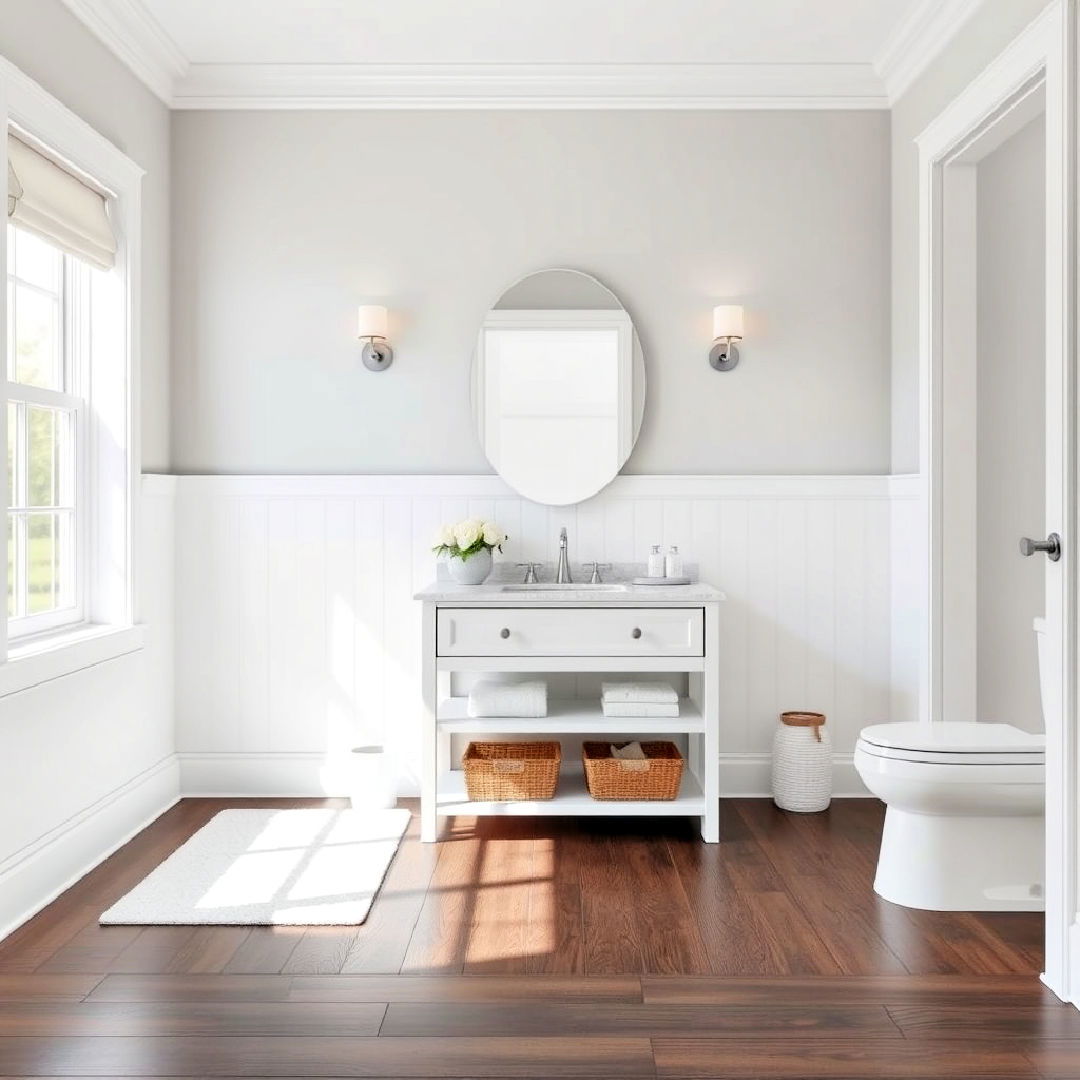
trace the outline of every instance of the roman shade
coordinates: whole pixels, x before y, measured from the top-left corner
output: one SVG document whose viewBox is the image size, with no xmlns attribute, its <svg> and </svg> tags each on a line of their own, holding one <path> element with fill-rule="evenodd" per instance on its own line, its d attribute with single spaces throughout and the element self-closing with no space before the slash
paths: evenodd
<svg viewBox="0 0 1080 1080">
<path fill-rule="evenodd" d="M 23 191 L 13 167 L 9 159 L 7 170 L 7 214 L 9 218 L 13 215 L 17 203 L 23 192 Z"/>
<path fill-rule="evenodd" d="M 105 196 L 9 132 L 7 141 L 8 161 L 8 217 L 15 224 L 36 234 L 65 251 L 101 269 L 109 270 L 114 266 L 117 245 L 109 220 Z"/>
</svg>

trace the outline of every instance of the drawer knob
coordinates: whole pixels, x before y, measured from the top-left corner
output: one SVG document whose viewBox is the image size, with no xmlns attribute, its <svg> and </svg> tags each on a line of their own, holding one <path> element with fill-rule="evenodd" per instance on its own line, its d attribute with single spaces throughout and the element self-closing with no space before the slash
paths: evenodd
<svg viewBox="0 0 1080 1080">
<path fill-rule="evenodd" d="M 504 639 L 509 638 L 510 634 L 510 630 L 507 628 L 502 628 L 500 631 L 500 637 Z"/>
<path fill-rule="evenodd" d="M 642 635 L 642 632 L 640 628 L 635 627 L 631 633 L 632 638 L 636 639 L 640 639 Z"/>
</svg>

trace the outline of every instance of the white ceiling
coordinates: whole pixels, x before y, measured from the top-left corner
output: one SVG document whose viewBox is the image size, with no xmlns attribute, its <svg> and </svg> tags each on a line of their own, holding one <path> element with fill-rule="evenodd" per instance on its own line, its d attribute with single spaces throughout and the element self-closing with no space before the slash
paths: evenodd
<svg viewBox="0 0 1080 1080">
<path fill-rule="evenodd" d="M 464 64 L 800 62 L 844 63 L 873 61 L 912 0 L 757 0 L 449 0 L 142 0 L 191 62 L 261 64 L 314 63 Z"/>
<path fill-rule="evenodd" d="M 164 99 L 176 107 L 430 107 L 434 106 L 679 107 L 886 107 L 971 14 L 982 0 L 63 0 Z"/>
</svg>

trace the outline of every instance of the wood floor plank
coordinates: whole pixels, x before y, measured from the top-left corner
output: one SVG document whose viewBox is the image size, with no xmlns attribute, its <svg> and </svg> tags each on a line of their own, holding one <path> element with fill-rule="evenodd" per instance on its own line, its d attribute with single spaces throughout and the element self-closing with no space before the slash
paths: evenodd
<svg viewBox="0 0 1080 1080">
<path fill-rule="evenodd" d="M 853 852 L 846 837 L 832 828 L 830 813 L 810 815 L 785 813 L 766 800 L 739 800 L 735 808 L 801 910 L 812 912 L 813 929 L 844 975 L 901 973 L 908 969 L 887 943 L 880 908 L 886 904 L 873 893 L 873 869 Z"/>
<path fill-rule="evenodd" d="M 705 851 L 703 859 L 723 859 L 733 888 L 748 906 L 754 933 L 767 952 L 769 973 L 792 975 L 829 975 L 842 973 L 838 964 L 814 928 L 809 910 L 804 910 L 787 889 L 782 877 L 765 853 L 742 817 L 737 799 L 725 807 L 721 829 L 722 843 Z"/>
<path fill-rule="evenodd" d="M 1067 1008 L 1038 979 L 1031 976 L 903 975 L 899 976 L 721 977 L 691 978 L 670 977 L 664 978 L 648 977 L 642 978 L 643 1000 L 647 1003 L 735 1005 L 767 1003 L 783 1006 L 873 1003 L 882 1005 L 1012 1007 Z"/>
<path fill-rule="evenodd" d="M 719 976 L 742 976 L 765 975 L 776 971 L 777 964 L 760 930 L 749 900 L 736 888 L 730 872 L 726 850 L 717 855 L 691 838 L 669 841 L 669 847 L 679 882 L 698 921 L 701 935 L 710 963 L 710 973 Z M 726 836 L 722 822 L 721 837 Z"/>
<path fill-rule="evenodd" d="M 197 929 L 193 926 L 153 926 L 143 928 L 136 938 L 111 962 L 107 970 L 111 973 L 129 973 L 148 974 L 169 972 L 173 967 L 178 953 L 189 945 Z"/>
<path fill-rule="evenodd" d="M 102 979 L 101 974 L 32 974 L 0 974 L 0 1003 L 27 1001 L 79 1001 L 92 991 Z"/>
<path fill-rule="evenodd" d="M 177 951 L 168 967 L 169 973 L 186 974 L 205 974 L 222 972 L 252 930 L 249 926 L 199 926 Z"/>
<path fill-rule="evenodd" d="M 1055 1039 L 1080 1039 L 1080 1011 L 1066 1006 L 979 1006 L 966 1004 L 888 1006 L 889 1015 L 907 1039 L 957 1039 L 975 1041 L 989 1036 L 995 1039 L 1012 1038 L 1028 1040 Z"/>
<path fill-rule="evenodd" d="M 708 954 L 699 930 L 697 919 L 681 886 L 667 839 L 673 830 L 673 823 L 664 822 L 653 834 L 641 839 L 631 838 L 623 845 L 629 873 L 635 881 L 635 900 L 633 907 L 643 971 L 647 974 L 704 974 L 711 970 Z M 687 832 L 693 830 L 690 822 L 682 822 Z"/>
<path fill-rule="evenodd" d="M 1025 1053 L 1039 1075 L 1047 1080 L 1075 1080 L 1080 1077 L 1080 1041 L 1046 1039 L 1027 1047 Z"/>
<path fill-rule="evenodd" d="M 604 823 L 593 827 L 605 830 L 591 846 L 589 858 L 582 864 L 580 871 L 582 885 L 586 972 L 591 975 L 643 973 L 644 966 L 639 937 L 639 928 L 631 905 L 626 900 L 634 896 L 634 881 L 623 858 L 620 843 L 627 830 L 624 822 L 617 819 L 600 820 Z"/>
<path fill-rule="evenodd" d="M 799 1043 L 792 1041 L 701 1039 L 657 1039 L 653 1041 L 658 1079 L 663 1080 L 710 1080 L 714 1078 L 766 1080 L 810 1080 L 815 1077 L 836 1080 L 941 1080 L 948 1078 L 1030 1078 L 1034 1080 L 1038 1075 L 1031 1061 L 1014 1045 L 986 1043 L 973 1047 L 951 1042 L 944 1043 L 847 1039 L 833 1041 L 815 1040 Z"/>
<path fill-rule="evenodd" d="M 266 1002 L 84 1002 L 71 1004 L 11 1003 L 0 1010 L 0 1036 L 106 1037 L 111 1036 L 313 1036 L 329 1037 L 378 1035 L 386 1008 L 383 1004 Z"/>
<path fill-rule="evenodd" d="M 92 1001 L 235 1001 L 240 1002 L 283 1001 L 288 998 L 292 981 L 291 977 L 276 975 L 175 975 L 164 974 L 160 975 L 107 975 L 87 997 Z"/>
<path fill-rule="evenodd" d="M 273 974 L 280 973 L 297 947 L 304 934 L 304 928 L 292 926 L 260 926 L 252 928 L 250 933 L 233 954 L 223 969 L 224 974 Z"/>
<path fill-rule="evenodd" d="M 56 951 L 35 970 L 41 973 L 84 973 L 107 972 L 120 954 L 126 950 L 140 935 L 141 927 L 92 925 L 83 928 L 67 943 Z"/>
<path fill-rule="evenodd" d="M 437 846 L 420 842 L 418 800 L 407 800 L 402 803 L 414 811 L 405 838 L 392 863 L 367 920 L 354 937 L 341 968 L 342 974 L 395 973 L 401 969 L 437 863 L 439 854 Z"/>
<path fill-rule="evenodd" d="M 650 1041 L 639 1038 L 566 1039 L 562 1038 L 357 1038 L 169 1037 L 147 1038 L 0 1038 L 0 1076 L 133 1076 L 272 1077 L 485 1078 L 564 1078 L 631 1080 L 655 1077 Z"/>
<path fill-rule="evenodd" d="M 401 974 L 462 974 L 471 938 L 476 902 L 475 887 L 479 866 L 481 848 L 476 819 L 460 817 L 446 820 L 442 825 L 437 863 L 401 967 Z"/>
<path fill-rule="evenodd" d="M 529 975 L 585 974 L 585 935 L 581 867 L 589 846 L 580 822 L 572 819 L 558 820 L 538 817 L 533 842 L 533 878 L 530 886 L 526 943 L 526 970 Z"/>
<path fill-rule="evenodd" d="M 909 970 L 983 974 L 1024 973 L 1032 970 L 1029 959 L 1004 943 L 973 913 L 927 911 L 895 907 L 898 918 L 910 924 L 911 937 L 929 951 L 927 968 L 917 968 L 908 963 Z"/>
<path fill-rule="evenodd" d="M 478 821 L 479 847 L 471 924 L 469 928 L 462 973 L 478 975 L 525 975 L 527 968 L 526 953 L 528 936 L 529 896 L 533 881 L 532 855 L 534 823 L 525 817 L 513 817 L 505 822 L 489 817 Z M 472 932 L 478 927 L 485 927 L 484 933 Z"/>
<path fill-rule="evenodd" d="M 355 926 L 317 926 L 307 928 L 300 938 L 281 969 L 283 974 L 335 974 L 340 972 L 359 932 L 359 928 Z"/>
<path fill-rule="evenodd" d="M 311 1001 L 493 1003 L 540 1001 L 552 1003 L 641 1003 L 641 985 L 638 977 L 576 977 L 541 976 L 519 977 L 477 976 L 364 976 L 308 977 L 297 976 L 292 981 L 288 1001 Z"/>
<path fill-rule="evenodd" d="M 707 1032 L 711 1038 L 809 1039 L 847 1036 L 886 1040 L 904 1038 L 882 1005 L 855 1005 L 814 1007 L 724 1006 L 576 1004 L 454 1004 L 445 1002 L 436 1004 L 390 1004 L 381 1031 L 382 1036 L 442 1037 L 451 1036 L 564 1036 L 569 1037 L 624 1036 L 696 1038 Z"/>
</svg>

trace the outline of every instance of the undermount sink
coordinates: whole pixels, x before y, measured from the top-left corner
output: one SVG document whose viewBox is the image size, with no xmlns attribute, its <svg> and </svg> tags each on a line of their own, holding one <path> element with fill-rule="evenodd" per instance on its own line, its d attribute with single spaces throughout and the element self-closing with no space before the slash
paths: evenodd
<svg viewBox="0 0 1080 1080">
<path fill-rule="evenodd" d="M 571 592 L 594 593 L 626 592 L 628 587 L 624 584 L 614 583 L 563 583 L 546 582 L 529 584 L 506 584 L 501 587 L 501 591 L 508 592 Z"/>
</svg>

